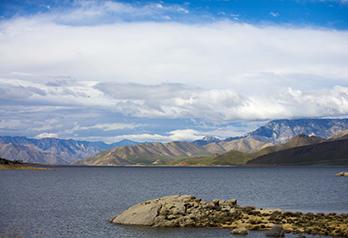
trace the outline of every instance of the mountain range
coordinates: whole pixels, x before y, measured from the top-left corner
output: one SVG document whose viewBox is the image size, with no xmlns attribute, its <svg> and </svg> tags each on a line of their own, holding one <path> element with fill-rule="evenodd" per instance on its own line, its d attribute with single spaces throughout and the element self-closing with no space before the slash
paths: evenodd
<svg viewBox="0 0 348 238">
<path fill-rule="evenodd" d="M 260 127 L 254 131 L 248 134 L 250 136 L 256 139 L 264 141 L 268 141 L 275 144 L 283 143 L 295 136 L 300 135 L 314 135 L 318 137 L 325 138 L 329 138 L 336 135 L 341 132 L 347 130 L 348 124 L 348 119 L 285 119 L 283 120 L 274 120 L 269 122 L 265 125 Z"/>
<path fill-rule="evenodd" d="M 49 164 L 72 164 L 95 165 L 200 165 L 251 164 L 255 161 L 260 164 L 260 157 L 264 158 L 294 148 L 316 144 L 321 144 L 328 141 L 341 140 L 348 130 L 348 119 L 294 119 L 292 120 L 273 120 L 243 136 L 224 139 L 210 136 L 191 142 L 185 142 L 181 141 L 165 143 L 142 143 L 126 140 L 111 144 L 107 144 L 103 142 L 92 142 L 51 138 L 37 139 L 4 136 L 0 137 L 0 156 L 12 160 L 20 160 L 26 162 Z M 289 158 L 293 154 L 286 154 Z"/>
<path fill-rule="evenodd" d="M 151 164 L 174 165 L 229 165 L 244 164 L 260 156 L 296 147 L 313 144 L 320 143 L 348 129 L 348 119 L 296 119 L 294 120 L 277 120 L 271 121 L 265 125 L 241 137 L 228 138 L 224 140 L 212 137 L 206 137 L 200 140 L 190 143 L 185 141 L 185 146 L 180 142 L 142 144 L 112 149 L 85 160 L 79 161 L 80 164 L 93 165 L 147 165 Z M 173 151 L 175 147 L 176 153 L 168 153 L 168 151 Z"/>
<path fill-rule="evenodd" d="M 20 137 L 0 136 L 0 157 L 2 157 L 11 160 L 18 160 L 25 162 L 47 164 L 71 164 L 79 160 L 96 155 L 98 153 L 117 146 L 129 146 L 137 143 L 137 142 L 126 140 L 111 144 L 107 144 L 103 142 L 94 142 L 74 140 L 71 139 L 67 140 L 66 139 L 50 138 L 36 139 L 24 137 Z"/>
<path fill-rule="evenodd" d="M 324 139 L 313 136 L 299 135 L 292 138 L 285 143 L 275 145 L 271 145 L 255 152 L 247 153 L 236 150 L 231 150 L 225 153 L 212 156 L 203 157 L 197 158 L 186 158 L 177 160 L 171 162 L 171 165 L 243 165 L 247 163 L 252 164 L 250 161 L 264 155 L 270 155 L 276 152 L 312 144 L 320 143 L 326 140 Z"/>
</svg>

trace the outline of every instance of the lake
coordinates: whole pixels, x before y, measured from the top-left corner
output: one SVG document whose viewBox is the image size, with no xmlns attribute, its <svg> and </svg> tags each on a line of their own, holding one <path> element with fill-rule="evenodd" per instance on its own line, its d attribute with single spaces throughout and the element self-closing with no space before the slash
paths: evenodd
<svg viewBox="0 0 348 238">
<path fill-rule="evenodd" d="M 271 168 L 194 168 L 136 167 L 132 168 L 120 167 L 56 167 L 51 170 L 43 171 L 0 171 L 0 234 L 11 236 L 26 237 L 231 237 L 229 230 L 217 229 L 199 229 L 179 228 L 157 229 L 114 225 L 108 222 L 110 218 L 134 204 L 145 200 L 173 194 L 191 194 L 204 199 L 228 199 L 233 198 L 237 199 L 239 204 L 268 208 L 281 208 L 286 210 L 348 213 L 348 177 L 335 177 L 336 172 L 347 170 L 347 167 L 293 167 Z M 264 237 L 263 232 L 252 232 L 247 237 Z"/>
</svg>

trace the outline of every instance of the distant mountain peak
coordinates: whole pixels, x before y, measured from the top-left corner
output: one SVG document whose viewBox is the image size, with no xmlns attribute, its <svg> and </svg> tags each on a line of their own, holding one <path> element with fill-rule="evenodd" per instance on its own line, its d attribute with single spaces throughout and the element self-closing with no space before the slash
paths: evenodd
<svg viewBox="0 0 348 238">
<path fill-rule="evenodd" d="M 133 141 L 128 139 L 123 139 L 119 141 L 111 144 L 112 147 L 126 146 L 139 144 L 140 142 Z"/>
<path fill-rule="evenodd" d="M 348 128 L 348 119 L 307 119 L 285 119 L 273 120 L 269 122 L 265 125 L 260 127 L 247 135 L 262 140 L 269 141 L 273 143 L 283 143 L 296 136 L 300 135 L 315 136 L 323 138 L 328 138 L 336 134 L 340 131 L 347 130 Z"/>
<path fill-rule="evenodd" d="M 198 146 L 202 146 L 212 143 L 217 143 L 221 141 L 221 139 L 215 136 L 205 136 L 201 139 L 193 141 L 194 144 Z"/>
<path fill-rule="evenodd" d="M 134 141 L 127 139 L 123 139 L 119 141 L 116 143 L 125 142 L 134 142 Z"/>
<path fill-rule="evenodd" d="M 209 141 L 217 141 L 218 140 L 219 142 L 220 138 L 219 137 L 213 136 L 205 136 L 200 140 Z"/>
</svg>

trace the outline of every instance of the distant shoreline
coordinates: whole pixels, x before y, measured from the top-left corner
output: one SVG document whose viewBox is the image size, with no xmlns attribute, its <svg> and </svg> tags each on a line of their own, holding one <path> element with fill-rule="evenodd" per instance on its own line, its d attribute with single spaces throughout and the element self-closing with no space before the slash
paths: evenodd
<svg viewBox="0 0 348 238">
<path fill-rule="evenodd" d="M 49 169 L 44 167 L 38 166 L 33 166 L 24 164 L 12 165 L 8 165 L 0 164 L 0 170 L 49 170 Z"/>
<path fill-rule="evenodd" d="M 79 168 L 77 167 L 86 168 L 292 168 L 300 167 L 303 168 L 328 168 L 326 167 L 337 168 L 348 167 L 348 166 L 344 165 L 218 165 L 214 166 L 208 165 L 194 165 L 190 166 L 184 165 L 186 166 L 170 165 L 67 165 L 33 164 L 28 164 L 28 166 L 38 167 L 44 167 L 48 168 L 55 167 L 70 167 L 68 168 L 74 167 Z"/>
<path fill-rule="evenodd" d="M 17 161 L 13 161 L 2 158 L 0 158 L 0 170 L 48 170 L 45 165 L 29 163 L 24 163 L 20 161 L 16 160 Z"/>
</svg>

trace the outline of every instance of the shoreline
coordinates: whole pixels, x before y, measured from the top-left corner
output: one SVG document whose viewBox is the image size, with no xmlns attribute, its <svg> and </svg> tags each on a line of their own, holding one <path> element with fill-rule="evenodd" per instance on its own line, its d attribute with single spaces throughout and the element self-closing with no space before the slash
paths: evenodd
<svg viewBox="0 0 348 238">
<path fill-rule="evenodd" d="M 49 168 L 38 166 L 34 166 L 22 164 L 18 165 L 5 165 L 1 164 L 0 166 L 0 170 L 39 170 L 37 171 L 44 170 L 49 170 Z"/>
<path fill-rule="evenodd" d="M 207 165 L 186 165 L 182 166 L 174 165 L 77 165 L 47 164 L 24 163 L 22 164 L 0 165 L 0 170 L 49 170 L 55 168 L 111 168 L 109 169 L 116 168 L 166 168 L 181 169 L 179 168 L 205 169 L 209 168 L 216 169 L 229 169 L 227 168 L 236 169 L 247 169 L 270 168 L 268 169 L 283 168 L 333 168 L 342 169 L 336 173 L 338 173 L 344 170 L 348 170 L 348 166 L 344 165 L 213 165 L 215 166 Z"/>
<path fill-rule="evenodd" d="M 182 166 L 176 165 L 72 165 L 61 165 L 39 164 L 32 164 L 32 165 L 48 167 L 68 167 L 101 168 L 121 168 L 119 167 L 126 168 L 300 168 L 339 168 L 346 167 L 348 170 L 348 165 L 213 165 L 215 166 L 207 165 L 186 165 Z"/>
</svg>

